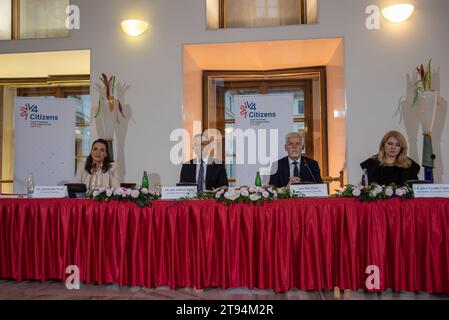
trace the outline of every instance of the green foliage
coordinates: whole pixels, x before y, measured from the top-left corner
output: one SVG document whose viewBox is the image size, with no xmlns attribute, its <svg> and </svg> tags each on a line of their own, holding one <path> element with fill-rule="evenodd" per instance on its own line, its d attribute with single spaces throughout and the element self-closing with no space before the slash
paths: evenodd
<svg viewBox="0 0 449 320">
<path fill-rule="evenodd" d="M 431 62 L 432 60 L 430 59 L 425 69 L 423 64 L 415 69 L 418 71 L 419 80 L 415 83 L 415 89 L 413 95 L 413 104 L 417 104 L 416 103 L 421 95 L 422 96 L 423 92 L 426 91 L 431 91 L 432 89 L 432 73 Z"/>
</svg>

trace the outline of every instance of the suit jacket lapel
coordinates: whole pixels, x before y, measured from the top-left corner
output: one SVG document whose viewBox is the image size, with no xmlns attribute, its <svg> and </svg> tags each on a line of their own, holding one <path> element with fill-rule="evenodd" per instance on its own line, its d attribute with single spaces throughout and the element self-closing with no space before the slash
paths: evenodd
<svg viewBox="0 0 449 320">
<path fill-rule="evenodd" d="M 301 181 L 303 181 L 307 179 L 308 175 L 308 171 L 305 165 L 305 160 L 303 156 L 301 156 L 300 167 L 300 177 Z"/>
<path fill-rule="evenodd" d="M 213 164 L 215 163 L 213 162 L 209 164 L 207 164 L 206 177 L 205 183 L 206 185 L 207 190 L 208 188 L 209 182 L 211 181 L 212 171 L 214 167 Z"/>
<path fill-rule="evenodd" d="M 289 181 L 290 175 L 290 167 L 288 157 L 286 157 L 281 161 L 283 161 L 282 166 L 282 181 L 281 181 L 283 185 L 287 185 Z"/>
<path fill-rule="evenodd" d="M 189 172 L 188 175 L 189 176 L 193 177 L 193 182 L 197 182 L 196 169 L 196 165 L 193 161 L 193 160 L 194 159 L 190 160 L 190 165 L 188 167 Z"/>
</svg>

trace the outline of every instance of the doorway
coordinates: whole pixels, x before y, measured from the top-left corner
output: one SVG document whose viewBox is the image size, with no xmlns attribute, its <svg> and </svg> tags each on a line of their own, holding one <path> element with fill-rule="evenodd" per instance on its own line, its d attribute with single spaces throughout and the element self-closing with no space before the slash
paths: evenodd
<svg viewBox="0 0 449 320">
<path fill-rule="evenodd" d="M 327 114 L 327 106 L 325 97 L 326 87 L 325 68 L 308 68 L 306 69 L 299 69 L 277 70 L 260 72 L 256 71 L 234 72 L 203 71 L 203 131 L 212 128 L 216 129 L 221 133 L 222 139 L 221 144 L 224 150 L 223 157 L 225 161 L 228 178 L 231 184 L 239 184 L 235 177 L 236 161 L 236 147 L 233 135 L 235 127 L 235 119 L 233 101 L 234 96 L 241 95 L 293 94 L 292 116 L 291 122 L 286 125 L 291 127 L 290 131 L 301 132 L 305 138 L 305 147 L 303 154 L 318 161 L 324 176 L 328 176 L 327 141 L 327 118 L 320 115 Z M 320 90 L 313 90 L 314 82 L 318 82 Z"/>
<path fill-rule="evenodd" d="M 296 105 L 292 122 L 292 130 L 307 130 L 307 134 L 314 132 L 312 138 L 307 139 L 306 154 L 313 157 L 321 163 L 323 180 L 328 183 L 331 192 L 339 188 L 346 180 L 346 116 L 344 46 L 344 38 L 330 38 L 324 39 L 290 40 L 199 44 L 184 44 L 183 67 L 183 85 L 184 89 L 183 106 L 183 126 L 191 138 L 206 128 L 218 128 L 225 133 L 232 130 L 232 114 L 229 113 L 232 96 L 238 93 L 284 92 L 283 90 L 293 90 Z M 312 85 L 312 112 L 307 113 L 308 97 L 307 82 Z M 229 158 L 234 155 L 231 145 L 224 140 Z M 185 148 L 191 150 L 191 142 L 186 141 Z M 303 83 L 304 93 L 302 93 L 300 83 L 296 83 L 289 87 L 295 81 Z M 228 167 L 228 174 L 232 175 L 232 169 Z M 283 83 L 287 88 L 276 85 Z M 305 114 L 301 117 L 303 107 Z M 311 74 L 306 71 L 316 71 Z"/>
</svg>

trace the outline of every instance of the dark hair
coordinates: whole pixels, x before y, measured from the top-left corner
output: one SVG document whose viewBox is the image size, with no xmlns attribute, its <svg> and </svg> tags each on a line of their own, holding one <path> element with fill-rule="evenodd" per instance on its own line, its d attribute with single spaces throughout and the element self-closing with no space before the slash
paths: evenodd
<svg viewBox="0 0 449 320">
<path fill-rule="evenodd" d="M 105 174 L 111 167 L 111 163 L 114 161 L 111 161 L 110 157 L 109 152 L 108 142 L 104 139 L 97 139 L 92 143 L 91 150 L 92 151 L 93 146 L 97 143 L 101 143 L 106 146 L 106 151 L 107 155 L 103 162 L 102 170 Z M 87 158 L 85 166 L 85 170 L 89 173 L 92 174 L 92 170 L 94 166 L 93 159 L 91 153 Z"/>
</svg>

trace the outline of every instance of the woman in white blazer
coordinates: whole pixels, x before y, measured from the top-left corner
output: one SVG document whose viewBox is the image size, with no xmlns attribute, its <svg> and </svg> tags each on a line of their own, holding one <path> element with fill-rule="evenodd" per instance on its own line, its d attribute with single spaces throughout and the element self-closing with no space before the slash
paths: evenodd
<svg viewBox="0 0 449 320">
<path fill-rule="evenodd" d="M 90 155 L 88 156 L 86 160 L 77 172 L 73 183 L 84 183 L 89 190 L 112 187 L 120 187 L 119 174 L 119 169 L 117 163 L 110 161 L 109 156 L 108 144 L 106 140 L 102 139 L 99 139 L 93 142 Z"/>
</svg>

